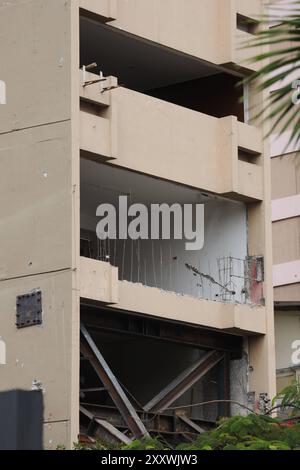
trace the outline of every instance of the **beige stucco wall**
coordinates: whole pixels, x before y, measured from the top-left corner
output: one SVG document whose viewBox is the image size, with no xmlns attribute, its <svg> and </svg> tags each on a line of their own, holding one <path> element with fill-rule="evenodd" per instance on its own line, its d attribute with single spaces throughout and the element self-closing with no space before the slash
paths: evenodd
<svg viewBox="0 0 300 470">
<path fill-rule="evenodd" d="M 273 256 L 274 265 L 286 263 L 300 259 L 300 217 L 295 217 L 289 219 L 273 222 L 273 240 L 274 258 Z"/>
<path fill-rule="evenodd" d="M 272 198 L 274 202 L 274 207 L 280 208 L 279 212 L 275 211 L 273 226 L 274 277 L 274 300 L 278 303 L 300 303 L 300 284 L 294 281 L 300 278 L 300 270 L 298 265 L 300 261 L 300 230 L 299 205 L 298 200 L 300 192 L 300 181 L 299 148 L 298 142 L 289 143 L 292 131 L 296 123 L 295 110 L 293 106 L 283 120 L 291 119 L 287 128 L 279 137 L 280 126 L 275 129 L 271 137 L 272 173 Z M 281 10 L 271 9 L 271 15 L 281 17 L 283 10 L 294 10 L 296 7 L 292 1 L 280 0 Z M 284 86 L 288 86 L 292 81 L 299 78 L 296 69 L 294 73 L 290 73 L 279 83 L 273 84 L 272 91 Z M 276 332 L 278 341 L 280 342 L 280 334 L 284 335 L 288 333 L 289 325 L 288 315 L 285 329 L 282 313 L 281 332 Z M 295 46 L 295 41 L 286 41 L 279 47 L 286 48 Z M 278 50 L 279 45 L 273 44 L 272 51 Z M 294 211 L 289 212 L 293 205 L 295 200 Z M 277 362 L 281 360 L 277 353 Z M 277 286 L 279 280 L 282 285 Z M 291 97 L 293 91 L 291 88 Z M 284 72 L 284 68 L 280 71 Z"/>
<path fill-rule="evenodd" d="M 54 124 L 48 124 L 16 132 L 6 133 L 0 137 L 0 157 L 1 161 L 0 184 L 1 197 L 0 240 L 1 247 L 0 262 L 0 279 L 6 279 L 23 276 L 34 275 L 41 273 L 69 268 L 72 262 L 70 239 L 72 235 L 71 149 L 71 135 L 69 122 L 62 122 Z"/>
<path fill-rule="evenodd" d="M 16 130 L 43 124 L 70 119 L 71 88 L 65 86 L 70 79 L 70 0 L 63 2 L 59 0 L 52 0 L 48 2 L 37 0 L 26 2 L 18 0 L 7 2 L 1 1 L 0 5 L 1 19 L 1 79 L 5 81 L 7 86 L 7 104 L 1 108 L 0 117 L 0 133 Z M 53 29 L 55 23 L 55 35 Z"/>
<path fill-rule="evenodd" d="M 119 0 L 80 0 L 80 8 L 84 9 L 89 12 L 91 11 L 102 17 L 104 21 L 115 19 L 117 14 L 117 1 Z"/>
<path fill-rule="evenodd" d="M 275 321 L 276 343 L 276 365 L 277 369 L 284 369 L 297 366 L 292 362 L 292 356 L 295 351 L 292 347 L 293 341 L 300 341 L 300 310 L 296 311 L 275 311 Z M 298 363 L 298 368 L 300 365 Z"/>
<path fill-rule="evenodd" d="M 295 302 L 300 303 L 300 283 L 294 283 L 296 284 L 286 285 L 274 288 L 274 301 L 277 302 Z"/>
<path fill-rule="evenodd" d="M 71 368 L 72 296 L 72 279 L 70 269 L 59 272 L 26 277 L 1 282 L 0 293 L 1 336 L 5 340 L 7 351 L 7 362 L 5 366 L 1 366 L 1 391 L 15 389 L 31 390 L 34 380 L 41 382 L 43 388 L 44 406 L 44 419 L 45 423 L 65 422 L 65 426 L 68 430 L 68 440 L 70 436 L 71 396 L 70 390 L 72 373 Z M 15 327 L 16 320 L 16 297 L 36 289 L 40 289 L 42 293 L 43 325 L 19 329 Z M 48 447 L 49 442 L 45 441 L 45 446 Z M 60 442 L 66 445 L 68 441 Z"/>
<path fill-rule="evenodd" d="M 262 184 L 262 169 L 259 165 L 238 161 L 238 147 L 257 155 L 263 151 L 262 134 L 259 129 L 237 121 L 235 117 L 229 116 L 220 119 L 124 88 L 120 87 L 104 94 L 110 97 L 108 107 L 99 110 L 98 115 L 89 113 L 83 108 L 80 118 L 81 124 L 80 145 L 82 150 L 112 159 L 111 164 L 134 170 L 187 185 L 221 194 L 233 193 L 250 198 L 259 200 L 263 198 Z"/>
<path fill-rule="evenodd" d="M 117 303 L 119 299 L 118 290 L 118 269 L 107 262 L 103 262 L 82 257 L 80 259 L 80 295 L 82 299 L 94 300 L 99 302 L 103 302 L 107 304 L 113 303 Z"/>
<path fill-rule="evenodd" d="M 264 307 L 252 307 L 244 305 L 226 304 L 227 303 L 209 301 L 162 291 L 160 289 L 147 287 L 123 281 L 119 283 L 119 302 L 113 307 L 123 310 L 137 312 L 178 321 L 224 330 L 228 330 L 233 331 L 239 334 L 255 333 L 262 334 L 266 333 L 266 320 Z"/>
<path fill-rule="evenodd" d="M 264 4 L 268 4 L 269 0 L 235 0 L 236 2 L 236 8 L 238 12 L 242 15 L 246 17 L 254 18 L 258 18 L 260 14 L 264 12 L 263 8 Z"/>
<path fill-rule="evenodd" d="M 292 152 L 272 158 L 271 162 L 272 168 L 272 197 L 273 201 L 296 196 L 300 194 L 300 176 L 299 153 Z M 297 262 L 300 258 L 300 220 L 299 216 L 273 221 L 273 259 L 274 265 L 285 265 L 285 263 Z M 274 288 L 274 300 L 277 302 L 300 302 L 300 283 L 289 284 Z"/>
<path fill-rule="evenodd" d="M 295 195 L 300 193 L 300 176 L 299 153 L 290 153 L 283 156 L 279 156 L 272 159 L 272 199 L 278 199 Z"/>
<path fill-rule="evenodd" d="M 78 431 L 79 363 L 78 335 L 79 307 L 79 288 L 77 291 L 75 246 L 79 243 L 79 223 L 75 208 L 79 201 L 78 166 L 79 160 L 78 153 L 76 114 L 78 107 L 78 6 L 76 1 L 66 0 L 35 0 L 28 2 L 16 0 L 10 2 L 0 2 L 0 34 L 1 78 L 7 83 L 7 104 L 0 107 L 0 277 L 0 333 L 7 346 L 7 364 L 1 367 L 0 391 L 16 388 L 31 390 L 33 380 L 41 381 L 44 391 L 45 446 L 52 448 L 58 443 L 69 447 L 77 438 Z M 38 288 L 42 290 L 43 325 L 39 327 L 30 327 L 20 330 L 16 329 L 16 297 Z M 60 432 L 54 438 L 53 430 L 59 428 Z"/>
<path fill-rule="evenodd" d="M 250 363 L 252 370 L 249 376 L 250 380 L 250 390 L 255 390 L 257 394 L 267 392 L 271 398 L 276 395 L 275 354 L 274 318 L 273 297 L 272 231 L 271 218 L 271 162 L 269 156 L 269 146 L 267 140 L 264 140 L 263 147 L 263 158 L 261 162 L 263 177 L 263 203 L 256 203 L 248 205 L 248 247 L 250 255 L 262 253 L 264 257 L 264 292 L 266 312 L 266 323 L 267 335 L 259 337 L 251 337 L 249 341 L 249 351 Z M 260 108 L 267 96 L 266 94 L 260 94 L 256 93 L 255 100 Z M 267 123 L 262 130 L 265 135 L 268 130 Z"/>
<path fill-rule="evenodd" d="M 89 10 L 97 15 L 104 17 L 104 21 L 110 21 L 110 25 L 120 29 L 171 48 L 217 64 L 225 64 L 234 63 L 253 68 L 244 62 L 249 56 L 249 51 L 240 48 L 240 43 L 244 44 L 249 38 L 246 33 L 236 30 L 236 19 L 237 13 L 256 18 L 262 11 L 262 5 L 261 0 L 251 1 L 251 6 L 244 0 L 190 0 L 186 1 L 178 0 L 102 0 L 98 3 L 94 0 L 80 0 L 82 8 Z M 111 21 L 111 16 L 116 20 Z"/>
</svg>

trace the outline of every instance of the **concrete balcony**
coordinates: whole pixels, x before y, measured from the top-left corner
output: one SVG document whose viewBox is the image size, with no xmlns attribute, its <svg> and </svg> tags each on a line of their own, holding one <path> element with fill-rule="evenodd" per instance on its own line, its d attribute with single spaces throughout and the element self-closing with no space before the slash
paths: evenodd
<svg viewBox="0 0 300 470">
<path fill-rule="evenodd" d="M 93 155 L 94 159 L 101 161 L 108 160 L 114 165 L 222 195 L 234 194 L 237 199 L 262 200 L 262 167 L 251 162 L 251 156 L 259 156 L 262 152 L 263 144 L 261 130 L 237 121 L 236 117 L 217 118 L 140 93 L 121 87 L 103 93 L 98 92 L 98 98 L 94 97 L 94 103 L 99 104 L 97 113 L 91 113 L 83 106 L 81 113 L 80 146 L 82 151 Z M 250 163 L 239 160 L 239 149 L 250 155 Z M 88 93 L 82 88 L 81 98 Z"/>
<path fill-rule="evenodd" d="M 238 188 L 237 193 L 251 199 L 256 200 L 258 199 L 263 200 L 263 187 L 262 168 L 259 166 L 248 162 L 238 161 Z"/>
<path fill-rule="evenodd" d="M 265 307 L 261 306 L 251 306 L 210 301 L 202 299 L 197 299 L 189 296 L 176 294 L 123 281 L 119 283 L 119 301 L 116 307 L 127 311 L 139 312 L 146 314 L 176 321 L 182 321 L 211 328 L 243 334 L 247 333 L 262 334 L 266 334 L 266 314 Z"/>
<path fill-rule="evenodd" d="M 250 47 L 253 42 L 253 35 L 248 33 L 248 32 L 237 30 L 235 35 L 236 41 L 236 46 L 233 52 L 232 63 L 236 64 L 242 68 L 246 70 L 254 71 L 258 71 L 262 65 L 256 62 L 252 64 L 250 59 L 261 53 L 261 47 Z"/>
<path fill-rule="evenodd" d="M 112 266 L 108 263 L 103 262 L 83 257 L 80 257 L 80 295 L 83 299 L 96 301 L 99 302 L 103 302 L 106 304 L 113 304 L 118 302 L 118 268 Z"/>
<path fill-rule="evenodd" d="M 246 34 L 237 34 L 237 14 L 242 15 L 247 18 L 258 17 L 262 11 L 262 0 L 247 1 L 243 0 L 189 0 L 188 4 L 182 0 L 138 0 L 80 0 L 80 5 L 83 16 L 92 17 L 100 22 L 108 23 L 117 30 L 123 31 L 152 42 L 206 61 L 220 65 L 231 65 L 235 64 L 244 68 L 252 69 L 252 65 L 246 65 L 244 59 L 248 51 L 236 51 L 240 46 L 240 39 L 246 39 Z"/>
<path fill-rule="evenodd" d="M 100 302 L 106 304 L 114 304 L 114 308 L 129 312 L 133 312 L 145 315 L 202 326 L 239 334 L 266 334 L 266 311 L 264 306 L 254 306 L 217 302 L 194 298 L 187 295 L 179 295 L 175 293 L 164 291 L 158 288 L 149 287 L 125 281 L 118 281 L 118 269 L 107 263 L 81 257 L 81 268 L 80 272 L 81 284 L 81 298 L 91 301 Z"/>
</svg>

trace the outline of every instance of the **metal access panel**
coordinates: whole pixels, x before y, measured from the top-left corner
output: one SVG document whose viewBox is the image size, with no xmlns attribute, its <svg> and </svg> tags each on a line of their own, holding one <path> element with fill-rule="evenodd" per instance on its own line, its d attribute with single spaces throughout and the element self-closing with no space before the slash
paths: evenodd
<svg viewBox="0 0 300 470">
<path fill-rule="evenodd" d="M 16 303 L 16 324 L 17 328 L 23 328 L 42 324 L 42 294 L 40 290 L 39 290 L 23 295 L 17 296 Z"/>
<path fill-rule="evenodd" d="M 43 450 L 43 393 L 40 391 L 33 391 L 13 390 L 0 393 L 0 450 Z"/>
</svg>

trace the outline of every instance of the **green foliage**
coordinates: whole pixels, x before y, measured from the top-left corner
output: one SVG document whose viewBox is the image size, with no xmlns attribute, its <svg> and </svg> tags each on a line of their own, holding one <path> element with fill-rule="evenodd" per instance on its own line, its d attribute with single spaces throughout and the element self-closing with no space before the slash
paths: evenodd
<svg viewBox="0 0 300 470">
<path fill-rule="evenodd" d="M 178 450 L 268 450 L 291 450 L 300 448 L 300 424 L 290 427 L 282 425 L 279 420 L 264 416 L 251 414 L 245 417 L 237 416 L 227 419 L 223 419 L 218 427 L 214 430 L 200 435 L 192 447 L 188 444 L 183 444 L 178 446 Z"/>
<path fill-rule="evenodd" d="M 268 16 L 262 17 L 259 23 L 258 31 L 249 45 L 251 48 L 256 47 L 263 47 L 262 52 L 253 57 L 250 62 L 262 64 L 259 70 L 245 80 L 245 84 L 254 83 L 259 91 L 268 90 L 275 85 L 275 89 L 266 100 L 266 106 L 256 114 L 256 118 L 264 117 L 266 119 L 272 120 L 272 126 L 270 133 L 276 131 L 280 134 L 286 131 L 292 126 L 292 131 L 289 143 L 293 143 L 297 144 L 300 140 L 300 105 L 295 106 L 291 99 L 296 87 L 293 84 L 296 78 L 300 78 L 300 0 L 294 0 L 290 5 L 288 11 L 282 7 L 274 0 L 272 3 L 277 10 L 276 18 L 271 18 Z M 271 26 L 274 19 L 277 26 L 272 28 Z M 284 78 L 284 84 L 281 83 Z"/>
<path fill-rule="evenodd" d="M 285 429 L 285 441 L 291 448 L 296 450 L 299 449 L 300 451 L 300 424 L 298 424 L 293 426 L 287 427 Z"/>
<path fill-rule="evenodd" d="M 82 450 L 86 451 L 91 450 L 120 450 L 120 445 L 109 443 L 103 441 L 99 439 L 92 443 L 87 443 L 77 442 L 73 444 L 73 450 L 82 451 Z"/>
<path fill-rule="evenodd" d="M 247 416 L 235 416 L 231 418 L 222 419 L 217 428 L 211 431 L 201 434 L 193 443 L 181 444 L 177 446 L 176 450 L 200 450 L 204 451 L 223 450 L 300 450 L 300 424 L 287 423 L 283 423 L 279 420 L 253 413 Z M 119 447 L 99 441 L 92 444 L 74 444 L 74 450 L 111 450 L 115 449 L 124 450 L 141 450 L 156 451 L 171 450 L 157 438 L 145 438 L 140 440 L 134 440 L 130 444 Z"/>
<path fill-rule="evenodd" d="M 62 444 L 58 444 L 56 448 L 57 452 L 58 451 L 66 450 L 66 447 Z"/>
<path fill-rule="evenodd" d="M 86 443 L 77 442 L 73 444 L 73 450 L 81 451 L 84 450 L 92 450 L 92 449 L 91 445 L 86 444 Z"/>
<path fill-rule="evenodd" d="M 279 393 L 275 397 L 272 402 L 273 407 L 277 402 L 280 402 L 281 409 L 284 411 L 288 411 L 292 416 L 299 414 L 300 408 L 300 385 L 298 381 L 294 380 L 291 384 L 286 387 Z"/>
<path fill-rule="evenodd" d="M 273 441 L 269 442 L 264 440 L 255 439 L 251 439 L 253 440 L 246 441 L 243 443 L 238 443 L 236 446 L 228 445 L 223 449 L 226 450 L 248 450 L 246 451 L 253 450 L 292 450 L 288 445 L 283 442 L 279 441 Z"/>
<path fill-rule="evenodd" d="M 281 420 L 253 413 L 246 416 L 237 416 L 222 419 L 216 429 L 199 435 L 194 443 L 182 444 L 177 446 L 176 450 L 201 450 L 205 451 L 220 450 L 300 450 L 300 424 L 294 424 L 294 422 L 282 422 Z M 119 447 L 99 441 L 92 444 L 81 444 L 79 443 L 74 445 L 74 450 L 111 450 L 115 449 L 126 450 L 170 450 L 157 438 L 145 438 L 140 440 L 134 440 L 130 444 Z M 281 398 L 285 404 L 291 404 L 291 402 L 298 402 L 299 398 L 299 385 L 292 384 L 281 392 L 277 397 Z M 295 394 L 295 386 L 298 391 Z"/>
<path fill-rule="evenodd" d="M 122 447 L 122 450 L 169 450 L 159 439 L 155 438 L 144 438 L 140 440 L 136 440 L 129 444 Z"/>
</svg>

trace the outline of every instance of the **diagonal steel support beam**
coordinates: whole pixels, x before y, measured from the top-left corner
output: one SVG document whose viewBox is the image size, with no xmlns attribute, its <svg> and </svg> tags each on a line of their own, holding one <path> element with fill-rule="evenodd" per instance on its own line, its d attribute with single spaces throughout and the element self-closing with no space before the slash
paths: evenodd
<svg viewBox="0 0 300 470">
<path fill-rule="evenodd" d="M 85 408 L 81 406 L 80 408 L 80 412 L 90 419 L 90 425 L 95 425 L 99 427 L 107 433 L 111 435 L 113 438 L 119 442 L 126 444 L 130 444 L 132 442 L 129 438 L 110 423 L 108 421 L 100 419 L 96 417 L 86 409 Z"/>
<path fill-rule="evenodd" d="M 177 418 L 178 418 L 199 434 L 202 434 L 206 431 L 197 424 L 186 416 L 184 415 L 179 415 L 178 413 Z"/>
<path fill-rule="evenodd" d="M 217 351 L 211 351 L 206 354 L 199 360 L 183 372 L 150 401 L 144 406 L 144 410 L 148 412 L 162 412 L 181 396 L 223 359 L 225 353 Z"/>
<path fill-rule="evenodd" d="M 106 388 L 115 404 L 119 410 L 123 418 L 135 437 L 140 438 L 144 436 L 149 436 L 148 432 L 136 412 L 110 368 L 91 337 L 85 326 L 81 323 L 80 329 L 81 333 L 81 352 L 90 362 L 101 381 Z"/>
</svg>

